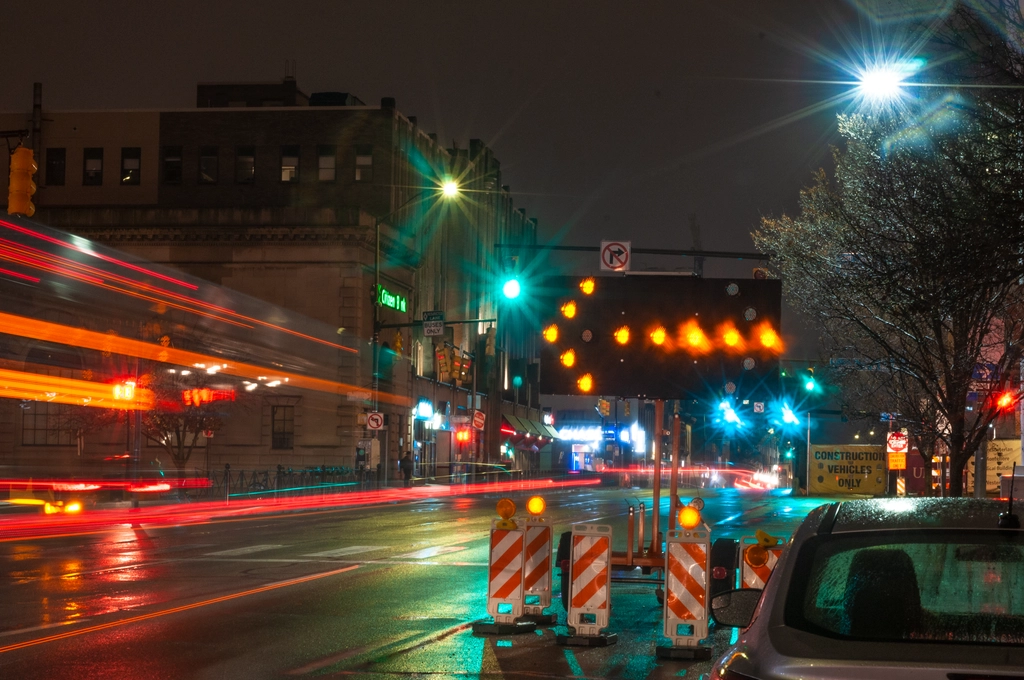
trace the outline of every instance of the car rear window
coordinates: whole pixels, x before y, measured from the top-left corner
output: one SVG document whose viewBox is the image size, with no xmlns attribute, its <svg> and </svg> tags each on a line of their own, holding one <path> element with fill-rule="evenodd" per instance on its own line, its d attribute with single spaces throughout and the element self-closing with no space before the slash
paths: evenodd
<svg viewBox="0 0 1024 680">
<path fill-rule="evenodd" d="M 786 606 L 786 625 L 838 638 L 896 641 L 916 641 L 1024 645 L 1024 532 L 901 531 L 852 536 L 834 535 L 812 539 L 801 549 Z"/>
</svg>

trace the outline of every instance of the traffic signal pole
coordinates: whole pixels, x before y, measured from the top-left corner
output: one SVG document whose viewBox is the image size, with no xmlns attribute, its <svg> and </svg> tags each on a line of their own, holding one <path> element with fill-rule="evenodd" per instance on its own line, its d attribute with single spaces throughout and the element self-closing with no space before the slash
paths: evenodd
<svg viewBox="0 0 1024 680">
<path fill-rule="evenodd" d="M 656 399 L 655 404 L 655 424 L 653 442 L 654 464 L 652 491 L 652 535 L 649 553 L 653 555 L 660 554 L 661 541 L 660 536 L 660 501 L 662 444 L 664 428 L 664 399 Z"/>
</svg>

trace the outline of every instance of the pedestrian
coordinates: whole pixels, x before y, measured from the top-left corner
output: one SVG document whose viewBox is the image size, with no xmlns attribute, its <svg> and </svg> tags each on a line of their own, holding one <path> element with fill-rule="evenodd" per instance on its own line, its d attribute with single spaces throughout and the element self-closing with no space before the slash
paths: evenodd
<svg viewBox="0 0 1024 680">
<path fill-rule="evenodd" d="M 412 487 L 413 463 L 410 452 L 407 451 L 399 463 L 399 467 L 404 479 L 404 487 L 408 488 Z"/>
</svg>

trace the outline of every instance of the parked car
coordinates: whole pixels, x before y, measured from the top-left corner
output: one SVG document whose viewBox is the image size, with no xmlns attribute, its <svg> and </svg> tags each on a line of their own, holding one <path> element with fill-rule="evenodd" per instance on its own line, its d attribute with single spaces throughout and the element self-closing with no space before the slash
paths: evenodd
<svg viewBox="0 0 1024 680">
<path fill-rule="evenodd" d="M 712 680 L 821 680 L 832 678 L 979 680 L 1024 679 L 1024 533 L 1004 500 L 926 498 L 863 500 L 826 504 L 811 512 L 796 531 L 763 590 L 733 590 L 712 598 L 712 615 L 718 624 L 744 628 L 736 643 L 714 664 Z"/>
</svg>

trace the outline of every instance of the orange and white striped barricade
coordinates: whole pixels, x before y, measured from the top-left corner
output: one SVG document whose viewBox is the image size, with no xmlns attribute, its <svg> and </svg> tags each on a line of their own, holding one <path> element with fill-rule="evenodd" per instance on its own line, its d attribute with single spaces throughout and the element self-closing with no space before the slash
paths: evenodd
<svg viewBox="0 0 1024 680">
<path fill-rule="evenodd" d="M 556 614 L 544 614 L 543 610 L 551 605 L 552 577 L 552 528 L 547 517 L 531 517 L 524 522 L 526 534 L 525 538 L 524 599 L 524 619 L 543 625 L 555 624 L 557 620 Z"/>
<path fill-rule="evenodd" d="M 475 622 L 472 627 L 474 633 L 503 635 L 530 632 L 536 630 L 536 623 L 527 621 L 519 621 L 524 612 L 524 547 L 526 531 L 522 528 L 498 528 L 496 525 L 506 520 L 493 520 L 491 530 L 488 576 L 487 611 L 493 618 L 493 622 Z"/>
<path fill-rule="evenodd" d="M 556 643 L 565 645 L 586 646 L 605 646 L 617 643 L 617 634 L 603 632 L 608 626 L 611 605 L 610 598 L 610 579 L 612 528 L 606 525 L 580 524 L 572 527 L 571 541 L 569 605 L 567 615 L 567 624 L 569 635 L 556 635 Z"/>
<path fill-rule="evenodd" d="M 665 591 L 663 614 L 664 626 L 663 635 L 671 641 L 671 646 L 656 646 L 656 655 L 660 658 L 689 659 L 710 659 L 712 650 L 710 646 L 700 646 L 700 641 L 708 637 L 709 608 L 708 593 L 710 562 L 711 532 L 706 524 L 702 523 L 691 529 L 682 529 L 669 532 L 666 539 Z"/>
<path fill-rule="evenodd" d="M 765 547 L 761 545 L 764 552 L 756 551 L 752 553 L 747 551 L 760 545 L 758 538 L 748 536 L 741 539 L 739 544 L 740 556 L 741 578 L 740 588 L 745 589 L 763 589 L 785 547 L 784 544 Z"/>
</svg>

